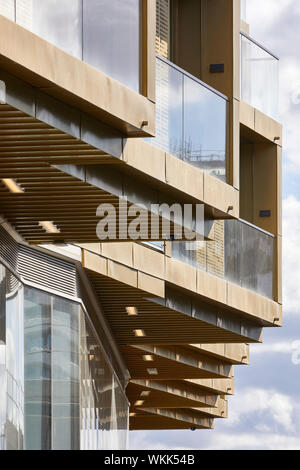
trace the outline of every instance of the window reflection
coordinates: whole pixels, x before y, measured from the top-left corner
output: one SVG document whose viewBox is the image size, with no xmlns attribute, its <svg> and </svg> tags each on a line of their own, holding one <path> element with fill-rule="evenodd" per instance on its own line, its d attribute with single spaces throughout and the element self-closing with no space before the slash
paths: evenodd
<svg viewBox="0 0 300 470">
<path fill-rule="evenodd" d="M 271 299 L 273 298 L 274 247 L 274 237 L 271 235 L 241 220 L 226 220 L 213 222 L 213 241 L 201 242 L 173 242 L 172 247 L 172 256 L 177 259 L 214 275 L 225 279 L 244 288 L 255 292 Z"/>
<path fill-rule="evenodd" d="M 25 442 L 27 450 L 47 450 L 51 449 L 51 297 L 45 293 L 29 288 L 25 288 L 24 311 L 24 342 L 25 392 Z"/>
<path fill-rule="evenodd" d="M 241 35 L 241 99 L 274 119 L 278 120 L 279 72 L 279 62 L 277 58 L 262 48 L 248 37 Z"/>
<path fill-rule="evenodd" d="M 74 56 L 82 60 L 82 0 L 16 0 L 16 19 L 17 23 L 26 28 Z"/>
<path fill-rule="evenodd" d="M 140 92 L 140 34 L 141 0 L 83 0 L 0 0 L 0 13 L 72 55 L 84 61 L 136 91 Z"/>
<path fill-rule="evenodd" d="M 6 365 L 6 404 L 7 408 L 6 421 L 6 446 L 8 450 L 15 450 L 23 447 L 24 424 L 24 411 L 23 370 L 22 366 L 23 350 L 23 307 L 22 303 L 23 293 L 23 289 L 21 285 L 13 275 L 6 271 Z"/>
<path fill-rule="evenodd" d="M 113 78 L 125 84 L 136 91 L 139 91 L 139 82 L 140 52 L 139 48 L 140 40 L 140 0 L 103 0 L 83 0 L 83 60 L 88 63 L 101 70 Z"/>
<path fill-rule="evenodd" d="M 81 448 L 85 450 L 94 449 L 124 449 L 127 447 L 128 428 L 128 407 L 127 400 L 105 357 L 102 349 L 92 327 L 82 311 L 81 318 Z"/>
<path fill-rule="evenodd" d="M 1 311 L 0 320 L 6 334 L 1 334 L 0 349 L 0 449 L 56 450 L 89 449 L 122 449 L 127 447 L 128 421 L 128 404 L 124 393 L 107 359 L 94 329 L 87 316 L 78 303 L 29 287 L 24 288 L 12 274 L 0 265 L 0 301 Z M 25 446 L 24 443 L 24 425 L 25 427 Z"/>
<path fill-rule="evenodd" d="M 53 403 L 53 449 L 78 449 L 80 445 L 79 436 L 79 379 L 80 375 L 79 366 L 79 306 L 76 304 L 61 298 L 53 298 L 53 308 L 52 331 L 53 336 L 52 345 L 52 360 L 53 366 L 52 387 L 53 395 L 52 399 Z"/>
<path fill-rule="evenodd" d="M 228 103 L 226 99 L 205 86 L 198 80 L 187 74 L 173 64 L 168 62 L 157 56 L 156 69 L 156 137 L 149 139 L 150 143 L 183 160 L 217 177 L 226 182 L 227 125 L 227 113 Z"/>
<path fill-rule="evenodd" d="M 0 14 L 8 18 L 9 19 L 14 21 L 15 19 L 15 0 L 0 0 Z"/>
</svg>

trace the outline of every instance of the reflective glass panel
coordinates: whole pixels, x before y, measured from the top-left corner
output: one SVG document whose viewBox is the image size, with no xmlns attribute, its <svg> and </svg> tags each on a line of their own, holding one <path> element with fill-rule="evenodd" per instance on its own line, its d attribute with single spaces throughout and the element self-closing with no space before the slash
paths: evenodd
<svg viewBox="0 0 300 470">
<path fill-rule="evenodd" d="M 140 0 L 100 0 L 83 0 L 83 60 L 88 63 L 99 69 L 111 77 L 117 80 L 138 92 L 139 92 L 140 42 Z"/>
<path fill-rule="evenodd" d="M 0 14 L 4 16 L 5 16 L 11 20 L 15 21 L 15 0 L 0 0 Z"/>
<path fill-rule="evenodd" d="M 228 103 L 225 98 L 171 63 L 157 56 L 156 63 L 156 137 L 146 140 L 165 151 L 215 176 L 224 181 L 226 180 L 227 126 L 227 115 Z"/>
<path fill-rule="evenodd" d="M 7 450 L 17 450 L 23 448 L 24 425 L 24 389 L 23 385 L 24 381 L 23 358 L 23 288 L 17 279 L 6 269 L 6 364 L 7 404 L 6 427 L 6 446 Z"/>
<path fill-rule="evenodd" d="M 128 431 L 128 404 L 126 396 L 104 351 L 100 341 L 87 315 L 81 309 L 80 304 L 30 287 L 23 287 L 15 277 L 0 265 L 0 305 L 5 318 L 5 335 L 2 331 L 0 343 L 0 449 L 55 450 L 98 449 L 123 449 L 127 447 Z M 24 414 L 25 416 L 25 447 L 24 444 Z"/>
<path fill-rule="evenodd" d="M 183 75 L 177 70 L 161 60 L 157 59 L 156 64 L 156 137 L 148 140 L 149 142 L 170 153 L 181 158 L 182 152 L 183 126 Z"/>
<path fill-rule="evenodd" d="M 278 107 L 279 85 L 279 61 L 274 56 L 263 49 L 249 38 L 241 35 L 241 99 L 274 119 L 278 120 Z"/>
<path fill-rule="evenodd" d="M 222 98 L 189 77 L 185 76 L 184 79 L 184 140 L 183 159 L 219 178 L 225 181 L 226 167 L 226 124 L 227 102 Z"/>
<path fill-rule="evenodd" d="M 16 19 L 17 23 L 62 49 L 76 57 L 82 59 L 82 0 L 16 0 Z"/>
<path fill-rule="evenodd" d="M 227 280 L 244 288 L 255 292 L 269 298 L 273 298 L 274 249 L 274 237 L 270 234 L 261 230 L 256 227 L 241 220 L 227 220 L 214 222 L 211 235 L 213 241 L 191 243 L 187 242 L 173 242 L 172 256 L 177 259 L 219 277 Z"/>
<path fill-rule="evenodd" d="M 6 312 L 5 303 L 6 289 L 5 268 L 0 264 L 0 450 L 6 450 L 6 430 L 6 395 L 7 391 L 6 380 L 6 328 L 5 324 L 6 318 Z"/>
<path fill-rule="evenodd" d="M 20 25 L 70 54 L 84 61 L 135 91 L 140 92 L 140 77 L 141 31 L 141 0 L 86 0 L 0 0 L 0 13 L 15 21 Z"/>
<path fill-rule="evenodd" d="M 81 318 L 81 346 L 80 346 L 81 358 L 81 449 L 86 450 L 100 449 L 105 450 L 115 450 L 127 448 L 128 430 L 128 405 L 126 397 L 117 380 L 106 358 L 103 350 L 93 328 L 84 313 L 82 311 Z"/>
<path fill-rule="evenodd" d="M 52 449 L 59 450 L 66 450 L 79 449 L 80 445 L 79 426 L 79 379 L 80 375 L 79 366 L 79 305 L 61 298 L 55 297 L 53 301 L 52 330 L 52 396 L 53 418 L 53 438 Z"/>
<path fill-rule="evenodd" d="M 246 22 L 247 22 L 247 0 L 241 0 L 241 19 Z"/>
<path fill-rule="evenodd" d="M 51 450 L 51 299 L 50 295 L 40 291 L 26 287 L 24 295 L 24 353 L 25 375 L 25 442 L 27 450 Z"/>
</svg>

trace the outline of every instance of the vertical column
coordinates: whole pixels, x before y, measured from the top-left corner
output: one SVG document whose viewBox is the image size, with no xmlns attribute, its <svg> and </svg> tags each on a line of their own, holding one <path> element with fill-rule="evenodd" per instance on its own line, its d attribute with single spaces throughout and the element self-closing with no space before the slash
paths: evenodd
<svg viewBox="0 0 300 470">
<path fill-rule="evenodd" d="M 228 173 L 228 183 L 239 190 L 239 111 L 240 89 L 240 0 L 202 0 L 201 5 L 201 79 L 224 94 L 230 99 L 229 128 L 229 150 Z"/>
<path fill-rule="evenodd" d="M 141 93 L 149 99 L 150 101 L 155 102 L 156 91 L 155 88 L 155 62 L 156 50 L 155 52 L 156 44 L 156 0 L 142 0 L 142 43 L 141 54 L 142 58 L 141 65 Z"/>
</svg>

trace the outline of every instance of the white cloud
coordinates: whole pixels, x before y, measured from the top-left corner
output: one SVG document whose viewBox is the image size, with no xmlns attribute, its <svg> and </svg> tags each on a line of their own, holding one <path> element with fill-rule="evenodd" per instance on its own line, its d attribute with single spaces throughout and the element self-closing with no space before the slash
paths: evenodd
<svg viewBox="0 0 300 470">
<path fill-rule="evenodd" d="M 237 449 L 244 450 L 254 450 L 252 449 L 260 450 L 300 450 L 300 439 L 299 437 L 270 433 L 264 432 L 266 433 L 238 433 L 234 434 L 226 433 L 218 433 L 207 447 L 207 450 L 233 450 Z"/>
<path fill-rule="evenodd" d="M 267 390 L 256 388 L 249 388 L 239 391 L 238 395 L 230 400 L 230 415 L 228 423 L 229 426 L 236 426 L 248 416 L 255 414 L 257 421 L 260 416 L 264 416 L 276 426 L 287 432 L 294 432 L 295 428 L 293 421 L 293 415 L 294 409 L 291 398 L 274 390 Z"/>
<path fill-rule="evenodd" d="M 192 448 L 171 446 L 170 445 L 167 440 L 162 442 L 162 441 L 157 440 L 157 436 L 158 432 L 135 432 L 130 434 L 130 449 L 133 450 L 192 450 Z M 168 434 L 169 438 L 173 433 L 177 431 L 170 431 Z M 152 440 L 149 440 L 149 435 L 156 437 Z"/>
<path fill-rule="evenodd" d="M 271 427 L 267 425 L 264 423 L 258 423 L 255 427 L 256 430 L 260 432 L 267 433 L 271 432 L 272 431 Z"/>
<path fill-rule="evenodd" d="M 251 356 L 255 354 L 256 355 L 263 355 L 268 353 L 287 354 L 292 354 L 295 349 L 295 341 L 293 338 L 292 340 L 283 342 L 277 342 L 273 343 L 269 342 L 265 342 L 264 344 L 255 344 L 251 345 Z"/>
<path fill-rule="evenodd" d="M 283 201 L 283 290 L 285 311 L 293 313 L 300 313 L 300 252 L 299 245 L 300 223 L 300 202 L 294 196 L 290 196 L 289 198 Z"/>
<path fill-rule="evenodd" d="M 252 28 L 255 28 L 255 34 L 259 35 L 262 34 L 266 34 L 266 31 L 273 26 L 274 23 L 278 21 L 283 12 L 293 4 L 293 0 L 280 0 L 280 2 L 274 2 L 274 0 L 247 0 L 247 20 Z"/>
<path fill-rule="evenodd" d="M 281 0 L 278 3 L 273 0 L 248 0 L 248 20 L 250 24 L 250 32 L 253 37 L 267 47 L 274 51 L 280 58 L 279 68 L 280 72 L 280 119 L 283 123 L 284 151 L 284 165 L 290 171 L 300 174 L 300 160 L 298 156 L 299 140 L 300 114 L 300 61 L 298 43 L 299 45 L 299 36 L 300 4 L 299 0 Z"/>
</svg>

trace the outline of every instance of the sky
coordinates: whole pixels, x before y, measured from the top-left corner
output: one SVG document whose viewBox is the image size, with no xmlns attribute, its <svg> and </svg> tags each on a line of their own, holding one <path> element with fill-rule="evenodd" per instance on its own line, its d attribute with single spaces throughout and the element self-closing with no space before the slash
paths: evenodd
<svg viewBox="0 0 300 470">
<path fill-rule="evenodd" d="M 298 226 L 300 231 L 300 150 L 300 70 L 300 0 L 248 0 L 247 12 L 251 36 L 280 57 L 280 120 L 284 125 L 283 178 L 283 280 L 284 304 L 284 327 L 280 329 L 264 329 L 264 344 L 251 346 L 250 366 L 236 366 L 235 371 L 235 395 L 229 398 L 229 418 L 224 420 L 215 420 L 215 429 L 211 431 L 170 431 L 134 432 L 130 433 L 130 449 L 140 449 L 235 450 L 300 450 L 300 256 Z"/>
</svg>

